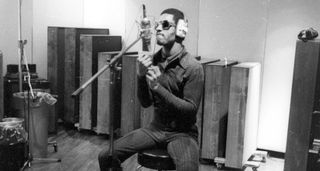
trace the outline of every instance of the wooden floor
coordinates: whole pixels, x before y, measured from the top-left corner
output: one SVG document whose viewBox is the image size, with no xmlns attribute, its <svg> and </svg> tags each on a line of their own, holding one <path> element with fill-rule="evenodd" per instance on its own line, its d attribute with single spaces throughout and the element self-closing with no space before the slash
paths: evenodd
<svg viewBox="0 0 320 171">
<path fill-rule="evenodd" d="M 31 168 L 26 169 L 26 171 L 99 171 L 99 167 L 97 159 L 98 154 L 101 150 L 103 148 L 109 145 L 108 139 L 106 136 L 98 135 L 88 131 L 80 131 L 72 129 L 66 129 L 61 127 L 56 135 L 52 135 L 49 137 L 49 141 L 57 141 L 58 145 L 58 152 L 54 152 L 53 146 L 48 146 L 48 158 L 61 158 L 63 162 L 59 163 L 47 163 L 36 161 L 36 160 L 32 163 Z M 258 170 L 261 171 L 283 171 L 284 161 L 283 159 L 273 158 L 268 158 L 266 163 L 263 163 Z M 132 157 L 125 161 L 122 166 L 124 171 L 134 171 L 137 166 L 136 160 L 136 156 L 132 156 Z M 218 169 L 213 165 L 209 165 L 201 164 L 199 171 L 217 171 Z M 221 169 L 220 171 L 232 170 L 230 169 Z M 151 169 L 141 169 L 144 171 L 148 171 Z M 246 171 L 251 171 L 251 169 L 246 169 Z"/>
</svg>

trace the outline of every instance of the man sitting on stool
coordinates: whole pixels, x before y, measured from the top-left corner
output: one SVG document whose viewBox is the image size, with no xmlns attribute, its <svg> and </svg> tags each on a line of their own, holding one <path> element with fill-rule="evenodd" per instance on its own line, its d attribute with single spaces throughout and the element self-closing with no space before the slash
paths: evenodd
<svg viewBox="0 0 320 171">
<path fill-rule="evenodd" d="M 195 125 L 196 121 L 196 116 L 200 101 L 204 82 L 204 75 L 202 66 L 195 60 L 194 56 L 190 55 L 182 44 L 187 31 L 187 24 L 184 19 L 184 15 L 181 11 L 171 8 L 163 11 L 158 22 L 155 24 L 157 44 L 163 47 L 152 56 L 148 55 L 143 55 L 138 57 L 138 67 L 137 71 L 138 83 L 138 97 L 143 107 L 148 107 L 154 104 L 154 117 L 152 122 L 146 127 L 135 130 L 120 138 L 114 142 L 114 150 L 113 157 L 119 161 L 119 164 L 134 154 L 149 148 L 165 147 L 176 165 L 176 171 L 197 171 L 199 166 L 199 148 L 197 140 L 198 133 Z M 105 149 L 99 153 L 99 163 L 101 171 L 111 167 L 113 161 L 109 157 L 108 149 Z"/>
</svg>

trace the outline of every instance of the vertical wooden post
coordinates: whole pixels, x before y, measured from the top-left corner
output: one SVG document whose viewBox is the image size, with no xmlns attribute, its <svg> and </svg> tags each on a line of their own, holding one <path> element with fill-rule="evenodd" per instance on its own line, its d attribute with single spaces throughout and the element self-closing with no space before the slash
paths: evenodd
<svg viewBox="0 0 320 171">
<path fill-rule="evenodd" d="M 316 162 L 308 161 L 308 157 L 311 157 L 308 150 L 312 148 L 313 137 L 310 133 L 312 128 L 312 116 L 315 111 L 319 111 L 320 107 L 320 59 L 320 39 L 305 42 L 298 40 L 296 44 L 296 48 L 293 79 L 291 98 L 289 121 L 287 143 L 285 158 L 285 162 L 284 171 L 294 171 L 311 170 L 312 165 L 318 165 L 318 169 L 312 169 L 315 170 L 319 170 L 319 166 Z M 319 131 L 318 129 L 313 131 Z"/>
<path fill-rule="evenodd" d="M 59 117 L 65 121 L 63 122 L 70 124 L 74 124 L 78 122 L 79 116 L 79 99 L 77 96 L 74 100 L 71 96 L 72 92 L 80 85 L 80 78 L 79 74 L 80 66 L 80 35 L 86 34 L 97 35 L 109 35 L 109 29 L 88 28 L 54 27 L 48 26 L 48 73 L 47 78 L 51 85 L 50 89 L 52 94 L 58 95 L 58 101 L 56 107 L 55 118 Z M 49 126 L 51 123 L 55 123 L 50 121 Z M 49 130 L 50 132 L 50 125 Z"/>
<path fill-rule="evenodd" d="M 4 86 L 3 73 L 2 74 L 3 70 L 3 55 L 1 51 L 0 52 L 0 121 L 4 116 L 4 100 L 3 102 L 4 98 L 3 91 Z"/>
<path fill-rule="evenodd" d="M 198 111 L 197 114 L 197 120 L 196 125 L 198 129 L 198 140 L 200 148 L 200 152 L 201 152 L 202 146 L 202 140 L 203 124 L 203 113 L 204 97 L 204 85 L 203 88 L 203 92 L 200 104 L 199 105 Z M 206 69 L 206 65 L 212 63 L 214 63 L 220 61 L 219 59 L 209 58 L 202 58 L 198 61 L 202 64 L 204 72 L 204 75 L 206 75 L 205 71 Z"/>
<path fill-rule="evenodd" d="M 62 52 L 64 56 L 64 58 L 60 58 L 61 62 L 59 63 L 64 67 L 63 72 L 61 72 L 60 80 L 59 81 L 61 90 L 59 90 L 60 94 L 63 104 L 62 110 L 64 114 L 64 120 L 69 121 L 73 123 L 75 122 L 75 99 L 71 97 L 71 95 L 75 88 L 75 71 L 76 49 L 76 34 L 77 30 L 74 28 L 65 28 L 64 31 L 64 51 Z"/>
<path fill-rule="evenodd" d="M 131 131 L 140 127 L 141 116 L 141 108 L 137 95 L 137 80 L 136 71 L 137 63 L 136 61 L 137 55 L 126 55 L 122 57 L 122 92 L 121 105 L 122 103 L 121 110 L 121 135 L 123 135 Z"/>
<path fill-rule="evenodd" d="M 63 91 L 61 94 L 61 88 L 63 88 L 63 86 L 61 86 L 61 80 L 64 80 L 64 74 L 61 74 L 65 71 L 64 70 L 63 62 L 61 62 L 61 59 L 64 59 L 64 54 L 63 57 L 61 52 L 65 49 L 61 49 L 61 43 L 58 42 L 61 41 L 61 35 L 64 35 L 64 32 L 63 32 L 56 27 L 48 27 L 48 46 L 47 50 L 48 54 L 47 73 L 47 78 L 50 83 L 50 90 L 51 94 L 58 95 L 57 102 L 54 107 L 51 114 L 49 114 L 49 126 L 48 131 L 51 132 L 56 132 L 56 122 L 59 115 L 59 113 L 64 113 L 63 108 L 63 100 L 61 100 L 63 97 Z M 60 75 L 60 77 L 57 76 Z"/>
<path fill-rule="evenodd" d="M 216 157 L 224 157 L 225 155 L 226 134 L 227 128 L 227 118 L 229 99 L 230 76 L 231 70 L 231 66 L 237 64 L 237 62 L 231 61 L 221 61 L 206 65 L 205 70 L 205 84 L 204 93 L 203 122 L 203 134 L 201 154 L 201 158 L 206 159 L 212 159 L 212 160 Z"/>
<path fill-rule="evenodd" d="M 108 134 L 110 133 L 109 129 L 110 123 L 110 114 L 114 114 L 113 121 L 114 130 L 120 127 L 120 122 L 121 108 L 120 110 L 121 102 L 121 82 L 120 84 L 121 78 L 120 71 L 116 71 L 112 69 L 107 70 L 98 77 L 98 88 L 97 99 L 98 97 L 97 104 L 97 128 L 96 133 Z M 120 52 L 102 52 L 98 54 L 98 67 L 101 68 L 109 62 L 111 58 Z M 111 97 L 112 91 L 113 91 L 116 97 Z"/>
<path fill-rule="evenodd" d="M 92 75 L 92 37 L 88 36 L 80 36 L 80 42 L 81 40 L 80 49 L 80 78 L 81 76 L 80 83 L 82 84 L 88 80 Z M 79 113 L 79 127 L 82 129 L 86 129 L 91 130 L 92 126 L 92 115 L 91 111 L 92 105 L 92 85 L 89 85 L 79 96 L 79 104 L 80 108 Z"/>
<path fill-rule="evenodd" d="M 97 133 L 101 133 L 108 134 L 109 132 L 109 128 L 110 120 L 109 122 L 110 108 L 110 104 L 115 102 L 110 102 L 110 72 L 111 71 L 107 70 L 98 77 L 98 88 L 97 99 L 98 97 L 97 104 Z M 111 57 L 111 54 L 107 54 L 99 53 L 98 58 L 98 68 L 101 68 L 110 61 Z"/>
<path fill-rule="evenodd" d="M 257 132 L 258 128 L 259 108 L 259 100 L 260 78 L 260 63 L 242 63 L 232 67 L 231 69 L 230 92 L 229 96 L 228 119 L 227 135 L 226 154 L 226 161 L 225 166 L 235 168 L 241 169 L 244 164 L 249 158 L 255 152 L 257 148 Z"/>
</svg>

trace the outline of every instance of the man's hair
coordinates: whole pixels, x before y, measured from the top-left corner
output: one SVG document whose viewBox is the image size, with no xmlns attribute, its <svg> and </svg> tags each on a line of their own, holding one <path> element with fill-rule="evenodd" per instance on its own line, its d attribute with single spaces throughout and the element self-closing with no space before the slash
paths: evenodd
<svg viewBox="0 0 320 171">
<path fill-rule="evenodd" d="M 173 8 L 167 8 L 169 9 L 164 9 L 166 10 L 162 11 L 160 15 L 165 14 L 169 14 L 173 15 L 173 19 L 175 22 L 175 24 L 177 24 L 179 20 L 180 19 L 184 19 L 184 15 L 183 12 L 177 9 Z"/>
</svg>

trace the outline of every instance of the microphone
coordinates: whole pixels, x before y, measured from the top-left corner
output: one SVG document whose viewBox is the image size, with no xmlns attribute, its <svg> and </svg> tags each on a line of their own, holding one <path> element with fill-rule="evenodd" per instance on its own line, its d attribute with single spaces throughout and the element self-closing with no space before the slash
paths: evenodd
<svg viewBox="0 0 320 171">
<path fill-rule="evenodd" d="M 148 51 L 150 48 L 148 47 L 150 47 L 152 31 L 150 18 L 149 20 L 147 17 L 146 12 L 146 8 L 144 4 L 143 5 L 143 18 L 140 23 L 140 29 L 141 27 L 140 34 L 142 38 L 143 44 L 143 49 L 144 51 Z"/>
</svg>

